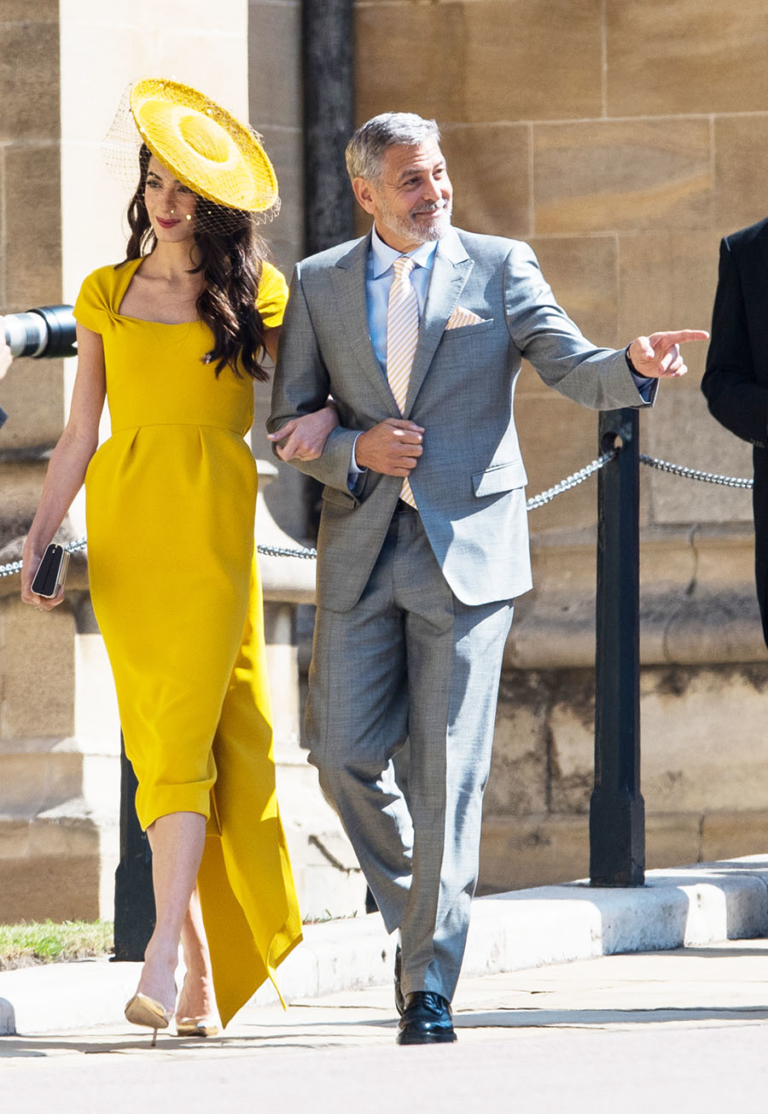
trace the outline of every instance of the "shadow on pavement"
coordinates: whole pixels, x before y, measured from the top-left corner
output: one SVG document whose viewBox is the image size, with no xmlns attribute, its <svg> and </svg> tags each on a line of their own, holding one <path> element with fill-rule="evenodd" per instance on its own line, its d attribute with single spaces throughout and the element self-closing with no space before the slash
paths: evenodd
<svg viewBox="0 0 768 1114">
<path fill-rule="evenodd" d="M 40 1058 L 56 1058 L 57 1054 L 101 1055 L 146 1053 L 161 1058 L 168 1053 L 178 1054 L 207 1052 L 211 1055 L 230 1053 L 238 1049 L 261 1050 L 332 1047 L 346 1043 L 349 1039 L 346 1030 L 351 1028 L 370 1037 L 394 1035 L 397 1020 L 389 1017 L 385 1020 L 298 1021 L 288 1027 L 261 1033 L 238 1032 L 204 1041 L 159 1034 L 156 1048 L 150 1048 L 151 1037 L 118 1036 L 111 1032 L 89 1034 L 87 1040 L 74 1034 L 70 1037 L 49 1034 L 4 1036 L 0 1038 L 0 1060 Z M 357 1040 L 360 1045 L 368 1042 Z"/>
<path fill-rule="evenodd" d="M 655 952 L 653 954 L 654 959 L 673 958 L 726 958 L 759 957 L 768 960 L 768 940 L 763 947 L 758 947 L 692 946 Z M 616 953 L 623 958 L 631 958 L 633 953 Z M 636 953 L 643 956 L 649 953 Z"/>
<path fill-rule="evenodd" d="M 722 1022 L 755 1022 L 768 1020 L 768 1007 L 758 1007 L 721 1008 L 715 1007 L 661 1007 L 653 1009 L 551 1010 L 508 1008 L 500 1008 L 491 1012 L 462 1012 L 454 1015 L 455 1028 L 529 1028 L 610 1026 L 621 1025 L 676 1023 L 711 1021 Z"/>
</svg>

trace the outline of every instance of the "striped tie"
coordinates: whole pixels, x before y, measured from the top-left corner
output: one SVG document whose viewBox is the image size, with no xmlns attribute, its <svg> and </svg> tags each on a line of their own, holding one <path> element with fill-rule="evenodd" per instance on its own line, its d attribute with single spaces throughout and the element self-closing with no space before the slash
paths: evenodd
<svg viewBox="0 0 768 1114">
<path fill-rule="evenodd" d="M 406 256 L 401 256 L 393 262 L 395 276 L 389 294 L 387 320 L 387 377 L 390 388 L 401 415 L 405 409 L 410 375 L 418 339 L 419 321 L 419 309 L 417 295 L 409 276 L 416 263 Z M 399 497 L 412 507 L 417 508 L 409 480 L 405 477 Z"/>
</svg>

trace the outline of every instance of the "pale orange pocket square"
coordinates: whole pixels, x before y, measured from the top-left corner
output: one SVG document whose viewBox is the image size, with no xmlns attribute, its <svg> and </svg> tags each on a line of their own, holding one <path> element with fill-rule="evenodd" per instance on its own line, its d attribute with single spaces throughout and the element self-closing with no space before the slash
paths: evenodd
<svg viewBox="0 0 768 1114">
<path fill-rule="evenodd" d="M 458 306 L 453 311 L 446 325 L 447 330 L 484 323 L 485 319 L 468 309 Z"/>
</svg>

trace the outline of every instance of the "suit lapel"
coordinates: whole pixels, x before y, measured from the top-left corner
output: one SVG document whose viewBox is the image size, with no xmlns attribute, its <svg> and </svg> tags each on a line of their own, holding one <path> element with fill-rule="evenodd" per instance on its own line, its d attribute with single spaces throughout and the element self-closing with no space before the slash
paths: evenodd
<svg viewBox="0 0 768 1114">
<path fill-rule="evenodd" d="M 392 417 L 400 415 L 381 367 L 375 355 L 368 330 L 368 317 L 366 287 L 366 276 L 370 234 L 356 244 L 331 270 L 331 277 L 341 318 L 347 335 L 361 368 L 383 404 Z"/>
<path fill-rule="evenodd" d="M 450 316 L 458 304 L 460 296 L 473 266 L 456 231 L 452 229 L 438 242 L 416 351 L 411 372 L 404 416 L 409 418 L 419 391 L 423 383 Z"/>
</svg>

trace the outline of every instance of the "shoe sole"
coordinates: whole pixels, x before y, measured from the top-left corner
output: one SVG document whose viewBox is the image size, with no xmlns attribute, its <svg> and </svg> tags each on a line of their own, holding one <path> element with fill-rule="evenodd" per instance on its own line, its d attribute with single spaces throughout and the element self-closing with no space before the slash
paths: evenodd
<svg viewBox="0 0 768 1114">
<path fill-rule="evenodd" d="M 406 1032 L 399 1032 L 395 1041 L 400 1045 L 432 1044 L 441 1043 L 452 1043 L 456 1041 L 457 1037 L 454 1031 L 443 1033 L 433 1033 L 409 1034 Z"/>
<path fill-rule="evenodd" d="M 189 1023 L 191 1024 L 178 1023 L 176 1027 L 177 1036 L 182 1037 L 189 1037 L 206 1038 L 218 1036 L 220 1033 L 220 1027 L 214 1024 L 209 1025 Z"/>
</svg>

